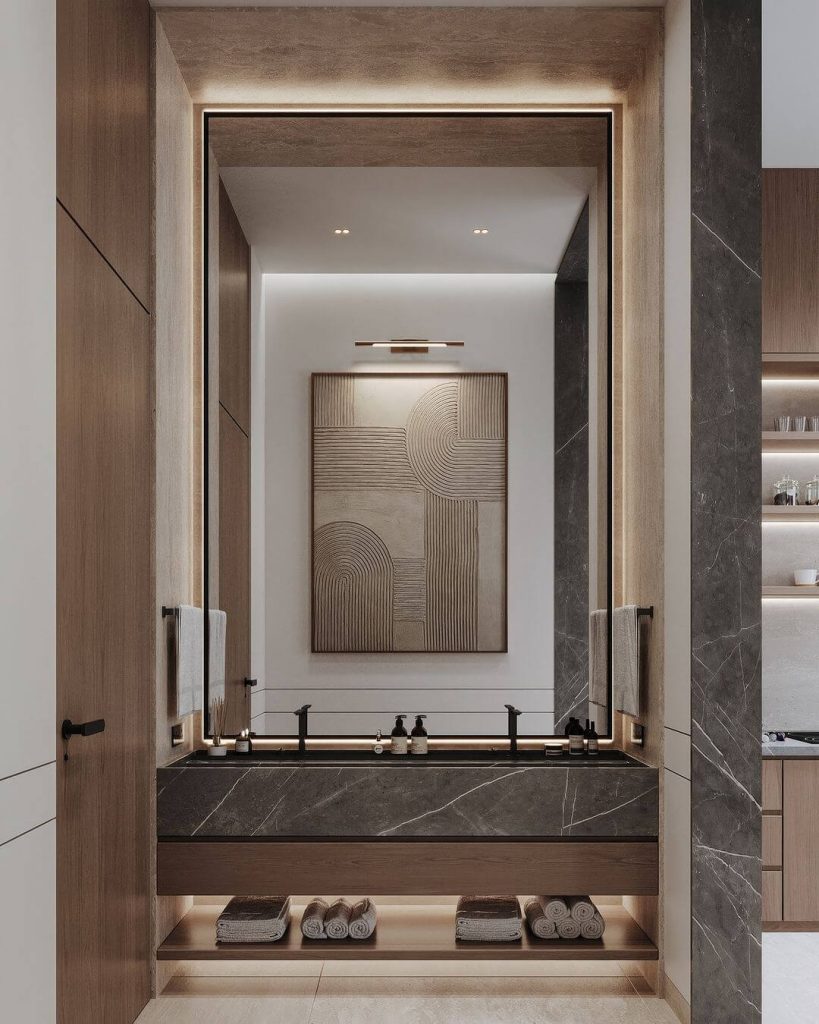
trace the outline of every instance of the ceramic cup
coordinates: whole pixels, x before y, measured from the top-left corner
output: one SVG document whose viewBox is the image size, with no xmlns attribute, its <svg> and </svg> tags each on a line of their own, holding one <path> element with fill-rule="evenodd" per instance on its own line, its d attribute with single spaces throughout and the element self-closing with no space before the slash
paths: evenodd
<svg viewBox="0 0 819 1024">
<path fill-rule="evenodd" d="M 791 430 L 803 432 L 806 430 L 807 421 L 805 416 L 796 416 L 792 418 Z"/>
<path fill-rule="evenodd" d="M 782 432 L 789 431 L 791 426 L 791 418 L 788 416 L 780 416 L 775 418 L 775 430 Z"/>
<path fill-rule="evenodd" d="M 817 581 L 817 569 L 799 569 L 794 571 L 793 576 L 795 585 L 802 586 L 816 585 Z"/>
</svg>

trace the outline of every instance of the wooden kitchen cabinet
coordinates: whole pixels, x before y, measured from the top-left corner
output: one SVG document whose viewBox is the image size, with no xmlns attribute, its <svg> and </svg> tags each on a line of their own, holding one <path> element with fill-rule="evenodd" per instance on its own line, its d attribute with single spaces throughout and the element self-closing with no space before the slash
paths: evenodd
<svg viewBox="0 0 819 1024">
<path fill-rule="evenodd" d="M 783 760 L 783 919 L 787 922 L 816 922 L 819 931 L 819 760 Z"/>
</svg>

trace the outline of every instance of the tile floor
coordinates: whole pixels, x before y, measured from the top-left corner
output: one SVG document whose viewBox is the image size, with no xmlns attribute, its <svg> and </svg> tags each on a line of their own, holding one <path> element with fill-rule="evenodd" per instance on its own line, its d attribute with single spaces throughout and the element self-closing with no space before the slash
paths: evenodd
<svg viewBox="0 0 819 1024">
<path fill-rule="evenodd" d="M 762 967 L 763 979 L 762 1003 L 763 1013 L 763 1024 L 815 1024 L 819 1016 L 819 933 L 764 933 L 763 938 Z"/>
<path fill-rule="evenodd" d="M 279 1024 L 367 1024 L 383 1019 L 395 1024 L 583 1024 L 597 1020 L 613 1024 L 677 1024 L 677 1019 L 665 1002 L 653 996 L 632 965 L 612 963 L 525 963 L 512 968 L 506 963 L 461 964 L 450 962 L 259 962 L 249 961 L 235 964 L 183 962 L 163 993 L 146 1007 L 136 1024 L 266 1024 L 273 1019 Z"/>
</svg>

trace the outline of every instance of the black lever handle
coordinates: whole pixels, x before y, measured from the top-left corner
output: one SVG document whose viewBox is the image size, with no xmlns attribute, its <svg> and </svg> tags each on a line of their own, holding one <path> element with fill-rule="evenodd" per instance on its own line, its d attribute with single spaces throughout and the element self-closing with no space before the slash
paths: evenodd
<svg viewBox="0 0 819 1024">
<path fill-rule="evenodd" d="M 245 678 L 244 681 L 244 685 L 247 687 L 255 687 L 259 684 L 257 679 Z"/>
<path fill-rule="evenodd" d="M 67 740 L 72 736 L 77 735 L 85 737 L 103 732 L 105 728 L 105 719 L 99 719 L 81 723 L 73 723 L 70 719 L 65 719 L 62 724 L 61 731 L 63 739 Z"/>
</svg>

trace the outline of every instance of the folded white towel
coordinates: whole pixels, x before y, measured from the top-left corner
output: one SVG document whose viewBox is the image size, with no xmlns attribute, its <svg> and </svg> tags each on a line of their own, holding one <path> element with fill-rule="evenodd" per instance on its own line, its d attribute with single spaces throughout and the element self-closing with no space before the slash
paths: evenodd
<svg viewBox="0 0 819 1024">
<path fill-rule="evenodd" d="M 328 909 L 324 921 L 324 927 L 328 938 L 334 940 L 342 940 L 347 938 L 349 934 L 349 926 L 352 909 L 349 903 L 342 899 L 338 899 Z"/>
<path fill-rule="evenodd" d="M 569 917 L 557 922 L 556 926 L 558 934 L 561 939 L 575 940 L 581 937 L 581 925 L 573 918 Z"/>
<path fill-rule="evenodd" d="M 555 922 L 548 919 L 545 915 L 541 898 L 536 897 L 527 901 L 524 910 L 528 925 L 533 935 L 539 939 L 554 939 L 558 938 Z"/>
<path fill-rule="evenodd" d="M 540 897 L 546 918 L 556 923 L 570 917 L 570 912 L 565 898 L 561 896 L 543 896 Z"/>
<path fill-rule="evenodd" d="M 640 716 L 639 630 L 636 604 L 614 609 L 613 620 L 613 685 L 615 709 L 632 716 Z"/>
<path fill-rule="evenodd" d="M 567 898 L 567 903 L 572 917 L 581 924 L 592 919 L 596 911 L 596 907 L 589 897 L 571 896 Z"/>
<path fill-rule="evenodd" d="M 203 708 L 204 648 L 204 617 L 202 609 L 194 606 L 180 605 L 174 617 L 175 623 L 176 673 L 176 709 L 177 717 L 181 718 Z"/>
<path fill-rule="evenodd" d="M 209 671 L 208 680 L 209 700 L 219 697 L 225 698 L 226 654 L 226 612 L 212 608 L 209 612 L 208 653 L 208 659 Z"/>
<path fill-rule="evenodd" d="M 581 924 L 581 938 L 589 940 L 598 940 L 602 938 L 605 930 L 605 921 L 600 913 L 596 912 L 590 920 L 586 921 Z"/>
<path fill-rule="evenodd" d="M 377 920 L 377 910 L 373 902 L 369 899 L 362 899 L 353 906 L 349 923 L 349 934 L 351 939 L 362 940 L 369 939 L 375 931 Z"/>
<path fill-rule="evenodd" d="M 301 921 L 301 930 L 304 936 L 309 939 L 326 939 L 325 920 L 329 905 L 323 899 L 317 898 L 311 901 L 304 910 Z"/>
</svg>

